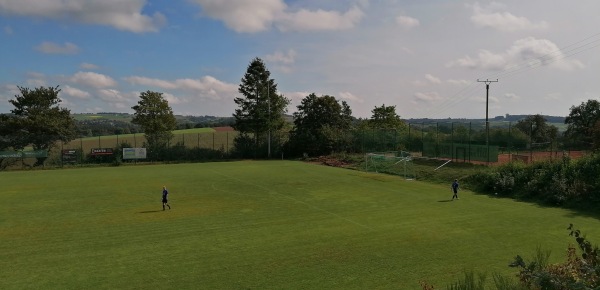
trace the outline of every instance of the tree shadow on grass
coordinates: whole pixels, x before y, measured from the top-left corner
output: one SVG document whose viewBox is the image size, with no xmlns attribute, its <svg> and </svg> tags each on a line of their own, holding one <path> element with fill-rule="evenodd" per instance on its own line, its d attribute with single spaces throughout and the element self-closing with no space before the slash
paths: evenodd
<svg viewBox="0 0 600 290">
<path fill-rule="evenodd" d="M 150 211 L 145 211 L 137 212 L 142 214 L 151 213 L 155 213 L 163 211 L 161 210 L 154 210 Z"/>
</svg>

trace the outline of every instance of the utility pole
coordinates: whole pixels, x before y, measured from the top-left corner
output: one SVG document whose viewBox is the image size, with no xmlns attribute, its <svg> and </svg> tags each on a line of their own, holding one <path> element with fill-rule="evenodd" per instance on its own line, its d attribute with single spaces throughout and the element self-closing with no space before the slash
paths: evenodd
<svg viewBox="0 0 600 290">
<path fill-rule="evenodd" d="M 494 81 L 492 80 L 486 79 L 485 81 L 481 81 L 477 78 L 477 82 L 484 82 L 486 85 L 486 137 L 487 157 L 487 165 L 489 165 L 489 138 L 489 119 L 488 115 L 489 105 L 489 85 L 493 82 L 498 82 L 498 79 Z"/>
</svg>

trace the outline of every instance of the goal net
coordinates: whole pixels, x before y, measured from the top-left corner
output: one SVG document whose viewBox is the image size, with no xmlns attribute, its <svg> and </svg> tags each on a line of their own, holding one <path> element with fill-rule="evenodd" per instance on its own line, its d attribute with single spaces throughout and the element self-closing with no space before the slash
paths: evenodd
<svg viewBox="0 0 600 290">
<path fill-rule="evenodd" d="M 392 151 L 390 152 L 373 152 L 365 154 L 365 170 L 368 172 L 372 172 L 390 174 L 402 176 L 406 179 L 414 179 L 416 178 L 414 165 L 412 156 L 409 152 L 401 151 Z"/>
</svg>

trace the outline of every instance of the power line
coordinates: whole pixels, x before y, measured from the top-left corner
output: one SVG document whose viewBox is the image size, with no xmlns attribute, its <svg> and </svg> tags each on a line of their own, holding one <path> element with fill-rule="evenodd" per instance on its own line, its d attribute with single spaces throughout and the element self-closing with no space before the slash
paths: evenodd
<svg viewBox="0 0 600 290">
<path fill-rule="evenodd" d="M 595 48 L 600 47 L 600 33 L 596 33 L 583 39 L 540 56 L 531 58 L 524 60 L 517 64 L 506 68 L 499 72 L 487 76 L 486 79 L 511 78 L 522 73 L 540 68 Z M 437 116 L 444 112 L 448 112 L 457 105 L 462 103 L 466 100 L 475 96 L 476 90 L 475 83 L 471 82 L 464 87 L 441 102 L 429 107 L 425 114 L 428 115 Z"/>
</svg>

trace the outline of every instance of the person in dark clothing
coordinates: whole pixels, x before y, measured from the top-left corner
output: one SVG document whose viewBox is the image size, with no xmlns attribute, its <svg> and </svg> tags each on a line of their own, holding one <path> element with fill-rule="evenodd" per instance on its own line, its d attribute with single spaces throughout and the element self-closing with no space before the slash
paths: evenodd
<svg viewBox="0 0 600 290">
<path fill-rule="evenodd" d="M 456 197 L 457 201 L 459 199 L 458 196 L 459 184 L 457 179 L 455 179 L 451 186 L 451 189 L 453 193 L 452 199 L 453 201 Z"/>
<path fill-rule="evenodd" d="M 169 193 L 166 187 L 167 186 L 163 186 L 162 197 L 162 202 L 163 212 L 165 209 L 165 204 L 170 210 L 171 208 L 168 202 L 168 195 Z"/>
</svg>

